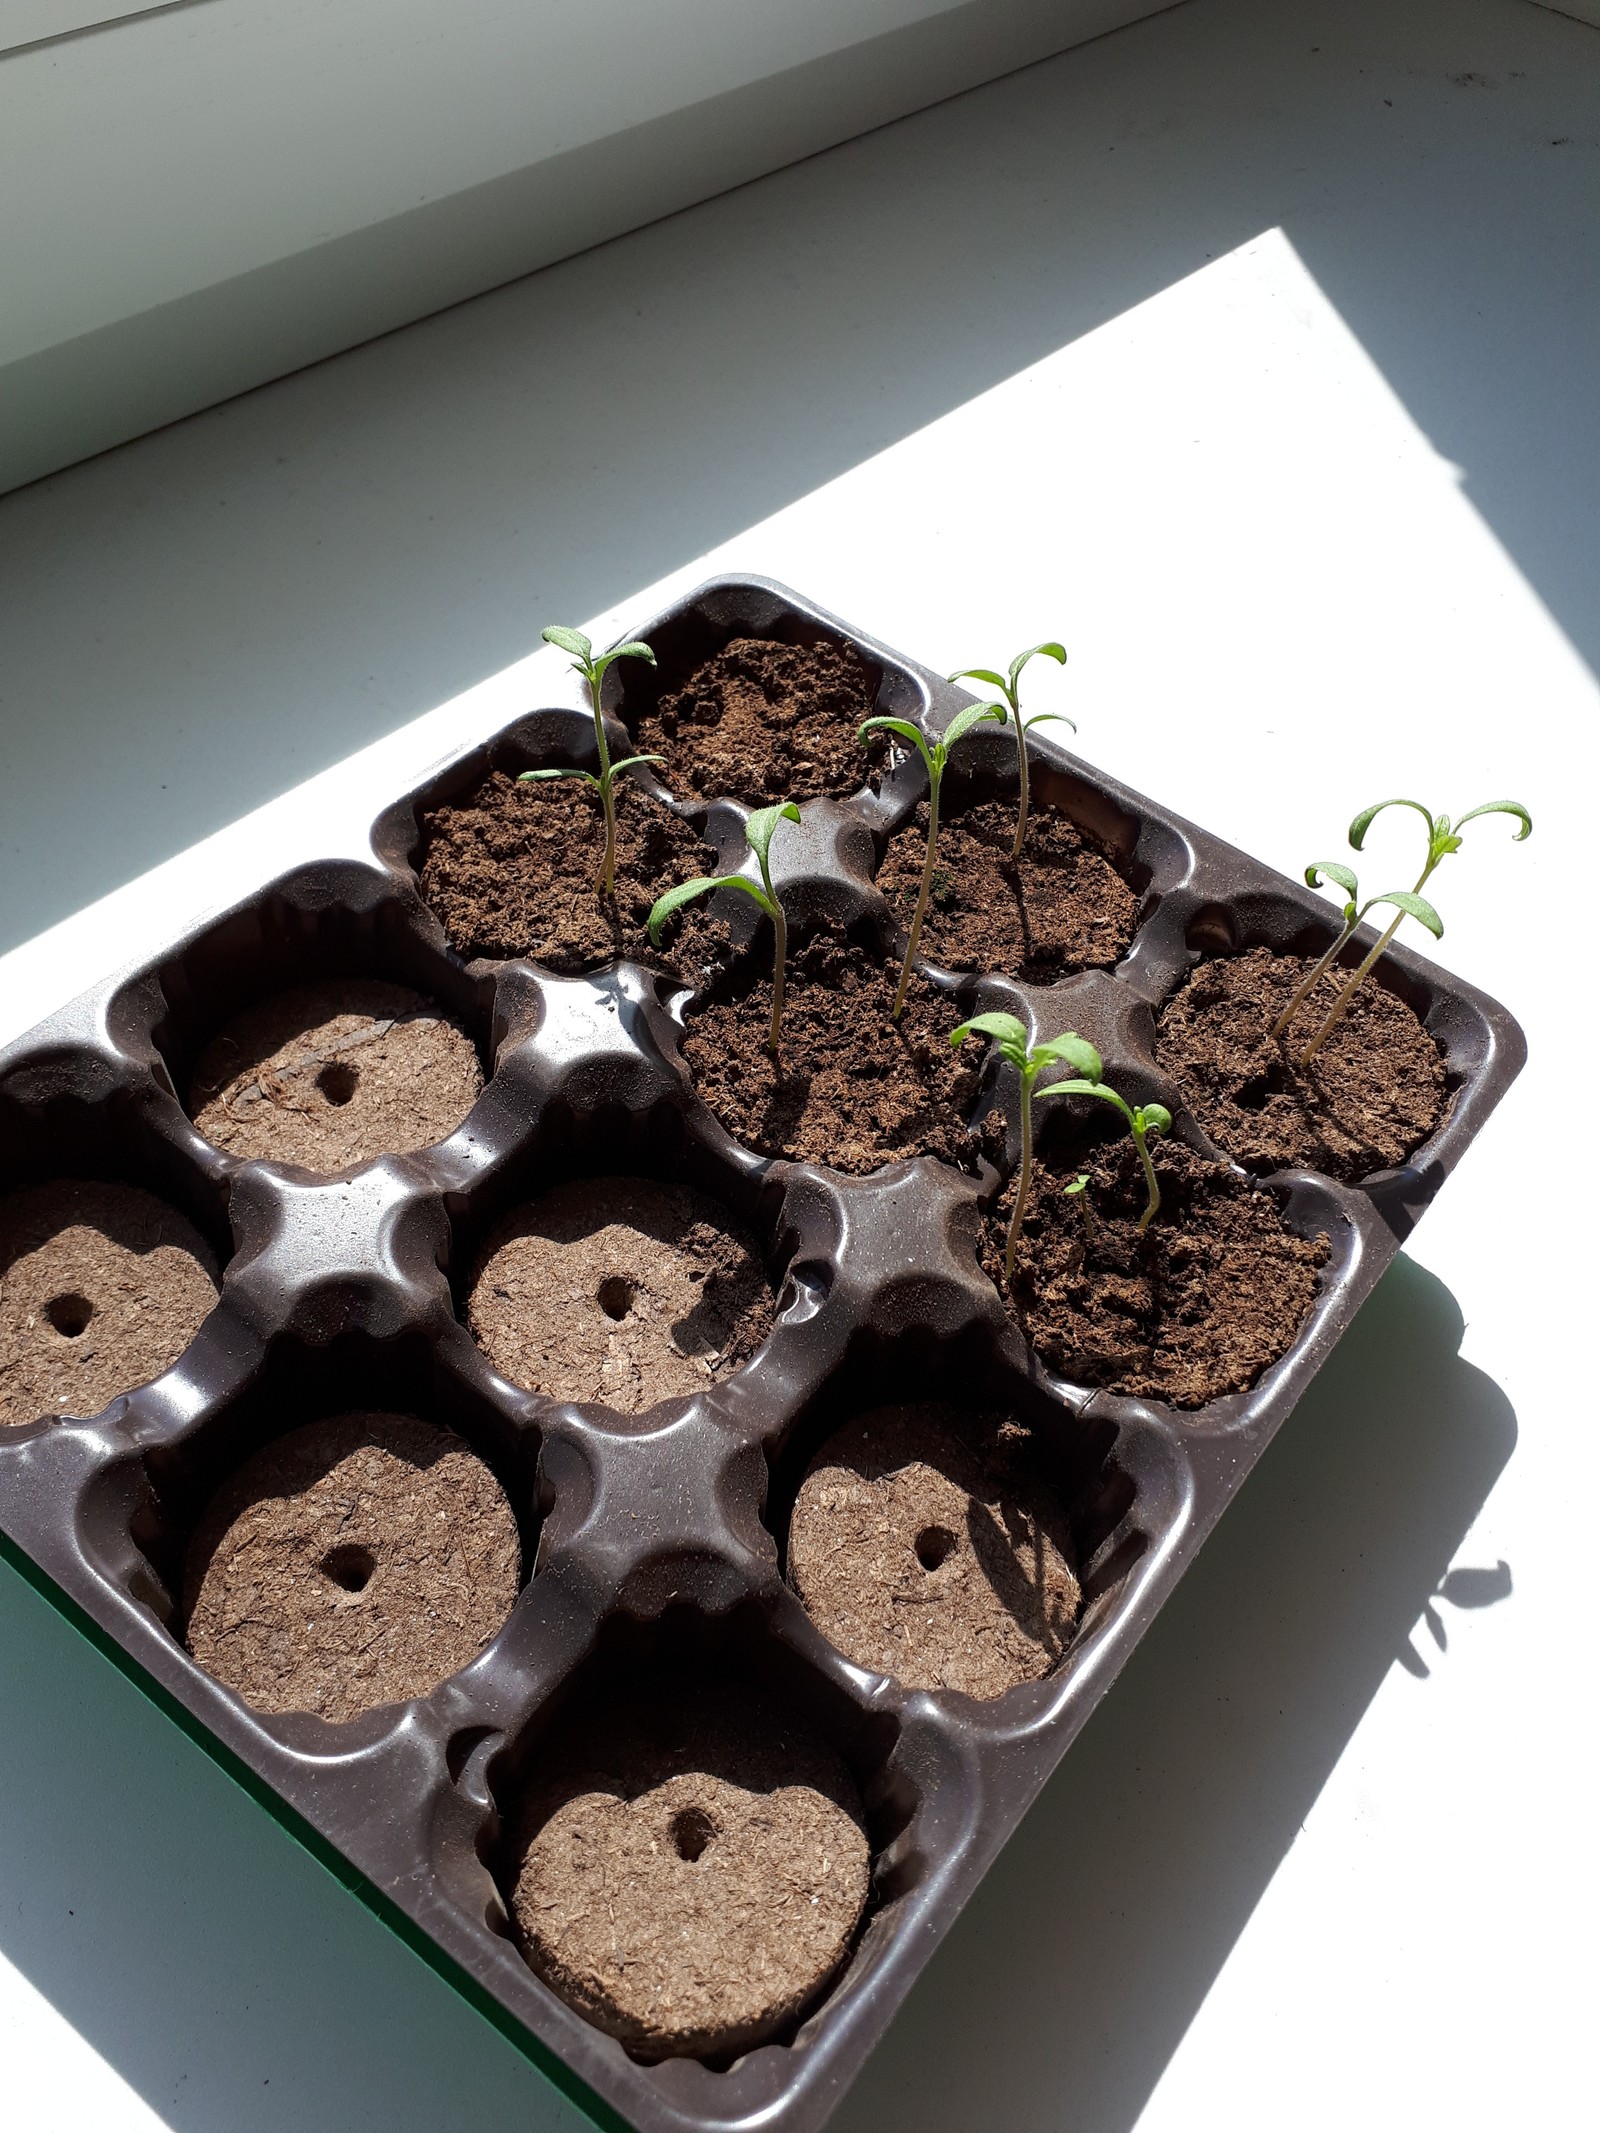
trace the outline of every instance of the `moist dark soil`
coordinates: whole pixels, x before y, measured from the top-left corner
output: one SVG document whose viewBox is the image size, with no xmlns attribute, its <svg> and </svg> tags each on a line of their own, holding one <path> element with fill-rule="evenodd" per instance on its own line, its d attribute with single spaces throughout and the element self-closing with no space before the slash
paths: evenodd
<svg viewBox="0 0 1600 2133">
<path fill-rule="evenodd" d="M 712 1200 L 686 1187 L 633 1178 L 591 1178 L 564 1182 L 507 1217 L 488 1238 L 466 1305 L 469 1327 L 497 1369 L 514 1382 L 561 1400 L 598 1402 L 621 1412 L 639 1413 L 661 1400 L 692 1394 L 741 1366 L 758 1349 L 773 1323 L 773 1300 L 755 1240 Z"/>
<path fill-rule="evenodd" d="M 738 638 L 696 670 L 678 691 L 663 696 L 638 725 L 639 750 L 666 756 L 658 775 L 678 799 L 728 797 L 752 806 L 824 796 L 842 798 L 863 789 L 874 757 L 856 738 L 858 726 L 874 711 L 874 685 L 864 663 L 849 645 L 832 641 L 802 645 Z"/>
<path fill-rule="evenodd" d="M 51 1416 L 93 1417 L 118 1396 L 162 1374 L 188 1346 L 217 1298 L 217 1270 L 213 1255 L 195 1229 L 178 1213 L 142 1190 L 119 1184 L 66 1180 L 31 1186 L 0 1201 L 0 1428 Z"/>
<path fill-rule="evenodd" d="M 1137 920 L 1138 900 L 1104 852 L 1063 814 L 1050 808 L 1031 808 L 1023 859 L 1014 865 L 1010 856 L 1016 823 L 1015 805 L 988 801 L 941 821 L 932 895 L 919 946 L 921 955 L 951 971 L 1002 971 L 1040 984 L 1088 967 L 1111 968 L 1128 949 Z M 928 808 L 922 804 L 913 821 L 891 839 L 876 880 L 903 927 L 910 928 L 925 861 Z"/>
<path fill-rule="evenodd" d="M 464 1120 L 484 1086 L 481 1068 L 471 1038 L 420 994 L 377 980 L 338 980 L 292 988 L 243 1011 L 204 1048 L 196 1065 L 188 1106 L 198 1130 L 215 1144 L 242 1158 L 276 1161 L 332 1175 L 384 1155 L 428 1147 L 448 1137 Z"/>
<path fill-rule="evenodd" d="M 510 1905 L 524 1954 L 535 1971 L 574 2008 L 643 2057 L 731 2054 L 790 2028 L 845 1963 L 869 1893 L 870 1853 L 857 1787 L 834 1750 L 773 1700 L 691 1688 L 685 1696 L 632 1698 L 562 1742 L 526 1804 Z"/>
<path fill-rule="evenodd" d="M 969 1414 L 934 1402 L 878 1410 L 857 1418 L 828 1441 L 810 1463 L 796 1500 L 788 1541 L 788 1579 L 824 1635 L 850 1659 L 916 1689 L 957 1691 L 985 1700 L 1049 1673 L 1062 1657 L 1081 1603 L 1071 1539 L 1063 1509 L 1037 1469 L 1032 1435 L 1004 1413 Z"/>
<path fill-rule="evenodd" d="M 1327 1237 L 1305 1240 L 1286 1227 L 1273 1197 L 1226 1166 L 1206 1161 L 1175 1141 L 1151 1143 L 1163 1204 L 1147 1232 L 1136 1228 L 1148 1196 L 1132 1140 L 1077 1149 L 1071 1162 L 1053 1150 L 1036 1164 L 1008 1307 L 1048 1369 L 1072 1381 L 1191 1408 L 1248 1388 L 1289 1348 L 1315 1299 L 1317 1271 L 1330 1256 Z M 1005 1236 L 1014 1202 L 1015 1178 L 986 1226 L 980 1258 L 1002 1292 Z M 1069 1197 L 1065 1189 L 1081 1171 L 1090 1177 L 1087 1192 Z"/>
<path fill-rule="evenodd" d="M 766 1049 L 772 1001 L 771 972 L 746 965 L 740 991 L 691 1008 L 681 1051 L 697 1090 L 736 1140 L 764 1155 L 811 1161 L 855 1176 L 918 1155 L 934 1155 L 969 1171 L 976 1167 L 979 1150 L 965 1123 L 976 1096 L 983 1053 L 977 1040 L 955 1051 L 948 1041 L 962 1014 L 949 998 L 915 978 L 898 1025 L 889 1018 L 899 966 L 884 966 L 854 944 L 826 931 L 814 936 L 789 957 L 779 1062 Z"/>
<path fill-rule="evenodd" d="M 260 1712 L 310 1711 L 331 1722 L 346 1721 L 373 1707 L 424 1695 L 471 1660 L 501 1627 L 519 1590 L 520 1544 L 514 1515 L 493 1473 L 457 1437 L 411 1416 L 354 1412 L 303 1426 L 257 1452 L 219 1492 L 203 1518 L 189 1550 L 185 1590 L 188 1647 L 200 1664 Z"/>
<path fill-rule="evenodd" d="M 463 803 L 434 810 L 423 818 L 425 848 L 418 880 L 423 897 L 438 916 L 451 946 L 465 958 L 532 959 L 561 975 L 579 975 L 622 955 L 659 964 L 664 959 L 650 947 L 646 928 L 651 907 L 665 890 L 688 878 L 715 872 L 715 854 L 681 818 L 624 778 L 616 789 L 617 843 L 616 895 L 602 900 L 597 889 L 604 853 L 603 814 L 596 794 L 576 779 L 524 784 L 502 772 L 491 772 Z M 696 969 L 695 950 L 701 944 L 692 910 L 675 932 L 670 968 L 687 972 Z"/>
<path fill-rule="evenodd" d="M 1232 1158 L 1258 1173 L 1301 1166 L 1348 1182 L 1401 1163 L 1438 1128 L 1446 1107 L 1444 1062 L 1439 1048 L 1409 1006 L 1368 977 L 1346 1015 L 1307 1069 L 1295 1066 L 1350 973 L 1323 976 L 1281 1040 L 1269 1036 L 1271 1026 L 1312 962 L 1259 948 L 1202 962 L 1164 1010 L 1158 1026 L 1157 1062 L 1177 1083 L 1196 1122 Z"/>
</svg>

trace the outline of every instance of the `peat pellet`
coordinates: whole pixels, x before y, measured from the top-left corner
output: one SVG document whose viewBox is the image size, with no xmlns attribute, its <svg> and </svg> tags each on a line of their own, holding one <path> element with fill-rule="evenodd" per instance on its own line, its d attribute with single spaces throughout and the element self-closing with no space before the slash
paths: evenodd
<svg viewBox="0 0 1600 2133">
<path fill-rule="evenodd" d="M 955 1690 L 985 1701 L 1050 1672 L 1064 1654 L 1081 1601 L 1068 1523 L 1053 1492 L 1033 1470 L 1029 1432 L 1000 1413 L 969 1415 L 935 1403 L 883 1408 L 854 1419 L 823 1446 L 808 1466 L 792 1515 L 788 1548 L 789 1580 L 818 1627 L 849 1659 L 919 1690 Z"/>
<path fill-rule="evenodd" d="M 47 1416 L 92 1417 L 116 1397 L 161 1375 L 187 1347 L 217 1298 L 217 1270 L 212 1254 L 190 1222 L 143 1190 L 120 1184 L 65 1180 L 31 1186 L 0 1201 L 0 1425 L 18 1425 Z"/>
<path fill-rule="evenodd" d="M 748 1361 L 770 1329 L 774 1305 L 754 1239 L 709 1198 L 687 1187 L 643 1179 L 610 1177 L 567 1181 L 516 1211 L 491 1233 L 466 1302 L 469 1327 L 500 1373 L 516 1383 L 560 1399 L 596 1402 L 629 1414 L 696 1391 Z"/>
<path fill-rule="evenodd" d="M 570 2004 L 641 2056 L 720 2056 L 748 2049 L 790 2026 L 817 1999 L 846 1961 L 869 1892 L 870 1852 L 859 1795 L 845 1765 L 828 1744 L 783 1711 L 729 1695 L 692 1702 L 656 1723 L 634 1711 L 587 1763 L 580 1757 L 530 1802 L 512 1899 L 513 1916 L 529 1963 Z"/>
<path fill-rule="evenodd" d="M 335 1723 L 426 1693 L 469 1662 L 502 1626 L 519 1588 L 520 1544 L 512 1509 L 492 1471 L 455 1436 L 413 1416 L 386 1413 L 349 1413 L 299 1427 L 261 1449 L 220 1490 L 202 1519 L 189 1550 L 185 1591 L 188 1647 L 199 1663 L 258 1711 L 310 1712 Z"/>
<path fill-rule="evenodd" d="M 1202 961 L 1164 1010 L 1158 1023 L 1157 1062 L 1176 1081 L 1195 1119 L 1223 1151 L 1254 1172 L 1304 1167 L 1350 1182 L 1403 1161 L 1437 1129 L 1446 1105 L 1445 1067 L 1440 1048 L 1409 1006 L 1369 976 L 1318 1055 L 1303 1068 L 1298 1063 L 1351 974 L 1346 969 L 1323 974 L 1280 1040 L 1269 1031 L 1312 963 L 1259 948 Z"/>
<path fill-rule="evenodd" d="M 383 980 L 345 980 L 304 985 L 272 996 L 239 1014 L 207 1044 L 196 1063 L 188 1107 L 198 1129 L 215 1144 L 242 1158 L 277 1161 L 322 1174 L 334 1174 L 382 1156 L 428 1147 L 446 1138 L 461 1124 L 484 1087 L 476 1049 L 467 1033 L 419 994 Z"/>
</svg>

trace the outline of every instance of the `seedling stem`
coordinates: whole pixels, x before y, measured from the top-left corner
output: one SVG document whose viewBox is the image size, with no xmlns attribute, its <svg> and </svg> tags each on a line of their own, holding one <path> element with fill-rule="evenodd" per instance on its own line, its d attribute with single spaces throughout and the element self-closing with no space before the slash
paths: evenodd
<svg viewBox="0 0 1600 2133">
<path fill-rule="evenodd" d="M 664 922 L 687 902 L 718 889 L 735 888 L 747 893 L 770 918 L 774 932 L 773 998 L 767 1049 L 775 1060 L 778 1056 L 785 991 L 787 924 L 781 900 L 773 889 L 769 855 L 772 837 L 780 821 L 800 822 L 799 806 L 791 802 L 754 811 L 745 823 L 746 843 L 755 854 L 761 878 L 759 885 L 740 874 L 693 878 L 667 891 L 653 906 L 647 925 L 652 944 L 659 947 Z"/>
<path fill-rule="evenodd" d="M 891 1019 L 897 1021 L 902 1013 L 930 900 L 935 870 L 942 779 L 952 750 L 959 740 L 981 722 L 1006 719 L 1005 709 L 998 704 L 965 708 L 957 712 L 931 750 L 919 728 L 910 721 L 888 716 L 871 717 L 858 728 L 858 740 L 864 742 L 871 731 L 886 729 L 917 748 L 923 759 L 929 780 L 929 823 L 924 868 L 899 981 L 891 1009 Z"/>
<path fill-rule="evenodd" d="M 604 853 L 598 888 L 602 898 L 614 897 L 616 854 L 615 781 L 619 774 L 636 763 L 664 761 L 660 755 L 633 755 L 612 765 L 601 708 L 601 688 L 606 671 L 616 660 L 626 657 L 640 658 L 655 665 L 653 650 L 641 641 L 626 642 L 595 659 L 591 640 L 579 631 L 561 626 L 548 626 L 541 632 L 544 640 L 569 653 L 573 670 L 584 680 L 589 693 L 600 772 L 598 776 L 581 769 L 563 767 L 523 772 L 518 782 L 533 782 L 564 777 L 581 778 L 596 789 L 600 797 L 604 820 Z"/>
<path fill-rule="evenodd" d="M 1027 663 L 1036 656 L 1048 656 L 1063 666 L 1068 656 L 1062 644 L 1048 641 L 1024 651 L 1013 660 L 1005 677 L 993 670 L 979 669 L 958 670 L 947 678 L 953 682 L 968 679 L 977 680 L 1002 692 L 1004 703 L 985 707 L 1005 719 L 1008 715 L 1015 726 L 1019 768 L 1019 817 L 1011 855 L 1013 862 L 1021 860 L 1029 811 L 1030 783 L 1026 733 L 1037 724 L 1051 719 L 1063 721 L 1076 730 L 1075 722 L 1062 713 L 1041 712 L 1024 721 L 1020 708 L 1020 676 Z"/>
</svg>

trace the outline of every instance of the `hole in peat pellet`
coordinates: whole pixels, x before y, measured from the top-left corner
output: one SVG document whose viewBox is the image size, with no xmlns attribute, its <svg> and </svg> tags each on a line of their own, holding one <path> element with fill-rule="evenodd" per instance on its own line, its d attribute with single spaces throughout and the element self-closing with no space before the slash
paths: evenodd
<svg viewBox="0 0 1600 2133">
<path fill-rule="evenodd" d="M 944 1563 L 957 1545 L 957 1537 L 949 1528 L 939 1525 L 931 1525 L 924 1528 L 917 1534 L 914 1545 L 917 1558 L 926 1571 L 934 1571 Z"/>
<path fill-rule="evenodd" d="M 670 1833 L 678 1856 L 684 1861 L 694 1863 L 702 1857 L 715 1834 L 715 1828 L 708 1815 L 700 1809 L 689 1807 L 676 1814 L 670 1823 Z"/>
<path fill-rule="evenodd" d="M 596 1299 L 605 1315 L 613 1321 L 620 1321 L 625 1318 L 633 1302 L 634 1292 L 633 1284 L 624 1276 L 609 1276 L 601 1282 L 596 1292 Z"/>
<path fill-rule="evenodd" d="M 344 1061 L 332 1060 L 323 1065 L 316 1077 L 316 1087 L 331 1106 L 342 1107 L 352 1100 L 358 1084 L 357 1069 Z"/>
<path fill-rule="evenodd" d="M 94 1314 L 94 1305 L 78 1292 L 64 1292 L 51 1298 L 45 1305 L 45 1315 L 56 1332 L 66 1338 L 75 1339 L 85 1332 Z"/>
<path fill-rule="evenodd" d="M 323 1575 L 347 1593 L 358 1594 L 367 1587 L 376 1569 L 376 1560 L 370 1549 L 358 1544 L 347 1544 L 333 1549 L 323 1558 L 319 1566 Z"/>
</svg>

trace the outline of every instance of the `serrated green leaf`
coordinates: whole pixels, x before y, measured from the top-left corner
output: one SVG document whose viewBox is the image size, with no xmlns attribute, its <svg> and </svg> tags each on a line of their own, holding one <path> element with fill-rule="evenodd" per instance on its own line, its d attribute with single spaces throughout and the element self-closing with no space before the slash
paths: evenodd
<svg viewBox="0 0 1600 2133">
<path fill-rule="evenodd" d="M 987 722 L 1004 722 L 1008 715 L 1005 705 L 989 704 L 964 708 L 956 713 L 939 737 L 939 743 L 948 754 L 955 744 L 978 725 Z"/>
<path fill-rule="evenodd" d="M 589 663 L 592 653 L 591 640 L 580 631 L 562 626 L 551 625 L 544 628 L 541 633 L 544 640 L 585 663 Z"/>
<path fill-rule="evenodd" d="M 1347 895 L 1353 898 L 1359 894 L 1357 877 L 1354 871 L 1338 863 L 1324 860 L 1312 863 L 1306 867 L 1304 877 L 1309 887 L 1316 888 L 1322 885 L 1320 877 L 1324 877 L 1345 891 Z"/>
<path fill-rule="evenodd" d="M 1021 1070 L 1027 1063 L 1028 1033 L 1024 1024 L 1016 1017 L 1002 1012 L 988 1012 L 971 1018 L 952 1030 L 950 1040 L 953 1047 L 969 1035 L 982 1035 L 992 1038 L 1004 1056 Z"/>
<path fill-rule="evenodd" d="M 751 896 L 768 916 L 772 916 L 772 905 L 761 886 L 736 873 L 711 877 L 698 877 L 677 885 L 663 894 L 652 908 L 646 925 L 653 945 L 659 946 L 661 930 L 667 919 L 688 903 L 708 893 L 725 888 L 738 889 Z"/>
<path fill-rule="evenodd" d="M 1079 1075 L 1096 1082 L 1103 1080 L 1103 1060 L 1094 1045 L 1071 1032 L 1066 1032 L 1049 1041 L 1034 1048 L 1031 1059 L 1042 1063 L 1058 1061 L 1071 1065 Z"/>
<path fill-rule="evenodd" d="M 1062 644 L 1051 641 L 1035 645 L 1017 656 L 1011 663 L 1008 676 L 1013 689 L 1021 671 L 1032 658 L 1042 655 L 1051 657 L 1059 664 L 1066 664 L 1068 655 Z"/>
<path fill-rule="evenodd" d="M 1433 817 L 1425 806 L 1414 800 L 1402 798 L 1391 798 L 1374 804 L 1360 812 L 1350 825 L 1348 841 L 1355 850 L 1362 850 L 1365 836 L 1373 821 L 1384 810 L 1397 806 L 1409 808 L 1419 813 L 1427 825 L 1431 841 L 1434 830 Z"/>
<path fill-rule="evenodd" d="M 581 779 L 598 789 L 602 783 L 598 777 L 580 768 L 564 767 L 533 770 L 519 774 L 517 782 L 532 782 L 566 778 Z"/>
<path fill-rule="evenodd" d="M 1442 938 L 1443 928 L 1442 921 L 1432 905 L 1414 892 L 1399 891 L 1386 893 L 1373 897 L 1365 908 L 1369 910 L 1380 904 L 1386 904 L 1397 908 L 1418 921 L 1437 938 Z"/>
<path fill-rule="evenodd" d="M 745 836 L 748 845 L 764 867 L 768 865 L 771 839 L 780 821 L 800 822 L 799 807 L 791 801 L 757 810 L 751 813 L 745 825 Z"/>
<path fill-rule="evenodd" d="M 1459 818 L 1454 826 L 1458 831 L 1469 820 L 1489 813 L 1506 813 L 1519 819 L 1524 826 L 1515 835 L 1513 841 L 1524 841 L 1531 834 L 1532 826 L 1530 812 L 1520 803 L 1507 800 L 1498 800 L 1475 807 Z"/>
<path fill-rule="evenodd" d="M 929 752 L 925 737 L 914 723 L 897 717 L 882 715 L 865 720 L 857 729 L 857 741 L 865 744 L 869 733 L 880 730 L 891 732 L 904 741 L 916 747 L 927 761 Z"/>
</svg>

